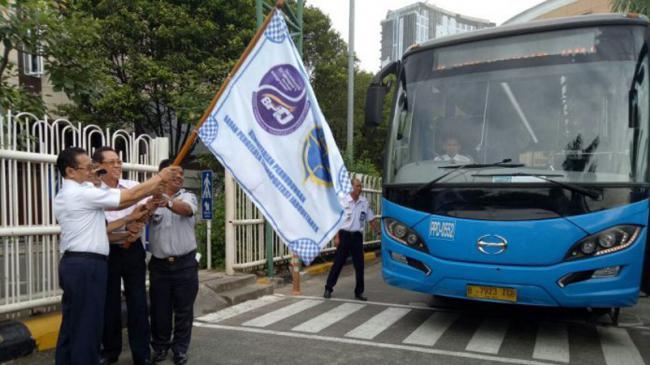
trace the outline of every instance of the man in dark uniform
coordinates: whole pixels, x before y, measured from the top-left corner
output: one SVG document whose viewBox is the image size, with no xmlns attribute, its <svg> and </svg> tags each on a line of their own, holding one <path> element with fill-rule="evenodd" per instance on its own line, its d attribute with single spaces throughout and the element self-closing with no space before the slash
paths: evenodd
<svg viewBox="0 0 650 365">
<path fill-rule="evenodd" d="M 57 158 L 56 166 L 63 179 L 63 183 L 53 202 L 54 213 L 61 228 L 61 236 L 59 246 L 62 256 L 59 266 L 59 282 L 63 291 L 62 302 L 62 321 L 56 351 L 56 364 L 98 364 L 100 360 L 100 346 L 103 323 L 107 273 L 107 258 L 109 251 L 104 209 L 125 208 L 154 193 L 163 181 L 167 182 L 179 172 L 178 168 L 168 168 L 144 183 L 127 190 L 107 189 L 96 188 L 91 182 L 94 171 L 91 160 L 83 149 L 72 147 L 61 152 Z"/>
<path fill-rule="evenodd" d="M 109 364 L 117 362 L 122 350 L 122 328 L 121 283 L 124 282 L 124 290 L 127 308 L 127 320 L 128 336 L 133 362 L 138 365 L 150 363 L 149 332 L 149 319 L 146 295 L 146 254 L 143 244 L 139 238 L 133 242 L 127 238 L 133 233 L 137 233 L 142 227 L 140 223 L 134 222 L 109 232 L 110 246 L 110 252 L 108 260 L 108 275 L 105 311 L 102 354 L 104 363 Z M 127 189 L 139 183 L 135 181 L 123 179 L 122 161 L 116 151 L 110 147 L 101 147 L 94 152 L 92 157 L 94 162 L 107 172 L 102 178 L 102 188 L 108 188 Z M 122 210 L 105 210 L 106 219 L 109 224 L 120 220 L 134 212 L 137 207 L 133 206 Z"/>
<path fill-rule="evenodd" d="M 152 257 L 149 263 L 152 342 L 150 342 L 154 350 L 153 362 L 163 361 L 167 356 L 168 350 L 172 349 L 174 364 L 179 365 L 186 364 L 188 360 L 187 353 L 190 341 L 193 318 L 193 305 L 198 292 L 198 263 L 196 259 L 195 214 L 197 210 L 197 200 L 194 194 L 182 189 L 184 178 L 180 175 L 167 184 L 157 208 L 150 219 L 150 248 Z M 163 160 L 160 165 L 159 171 L 170 165 L 171 160 Z"/>
<path fill-rule="evenodd" d="M 344 264 L 349 254 L 351 254 L 356 276 L 355 298 L 366 302 L 367 298 L 363 295 L 364 289 L 364 268 L 363 245 L 363 233 L 366 222 L 370 223 L 373 229 L 377 229 L 374 214 L 366 198 L 361 195 L 362 189 L 362 185 L 360 180 L 356 178 L 352 180 L 352 190 L 350 194 L 346 196 L 341 200 L 341 204 L 344 209 L 344 221 L 339 231 L 335 237 L 334 242 L 337 247 L 334 259 L 334 263 L 329 273 L 325 287 L 324 298 L 330 298 Z"/>
</svg>

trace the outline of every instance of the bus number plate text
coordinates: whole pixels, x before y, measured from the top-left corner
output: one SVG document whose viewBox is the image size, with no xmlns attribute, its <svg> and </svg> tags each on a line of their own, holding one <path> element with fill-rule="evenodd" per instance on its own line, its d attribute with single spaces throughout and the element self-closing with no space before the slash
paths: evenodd
<svg viewBox="0 0 650 365">
<path fill-rule="evenodd" d="M 516 302 L 517 300 L 517 290 L 512 288 L 493 287 L 485 286 L 467 285 L 467 297 L 471 298 L 484 299 L 503 300 L 501 301 Z"/>
</svg>

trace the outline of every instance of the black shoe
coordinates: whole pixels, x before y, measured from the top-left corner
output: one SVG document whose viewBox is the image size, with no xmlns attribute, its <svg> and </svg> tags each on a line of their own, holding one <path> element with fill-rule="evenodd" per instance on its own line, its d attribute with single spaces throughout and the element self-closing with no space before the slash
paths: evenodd
<svg viewBox="0 0 650 365">
<path fill-rule="evenodd" d="M 163 361 L 166 359 L 168 352 L 168 350 L 161 350 L 159 351 L 154 351 L 152 355 L 152 362 L 155 363 Z"/>
<path fill-rule="evenodd" d="M 366 301 L 369 299 L 361 294 L 356 294 L 355 297 L 355 299 L 362 301 Z"/>
<path fill-rule="evenodd" d="M 325 290 L 323 296 L 323 297 L 327 299 L 331 298 L 332 290 L 326 289 Z"/>
<path fill-rule="evenodd" d="M 182 365 L 187 364 L 188 360 L 188 358 L 186 354 L 184 353 L 175 353 L 173 357 L 174 364 L 177 365 Z"/>
<path fill-rule="evenodd" d="M 115 363 L 118 361 L 118 357 L 114 357 L 102 356 L 100 358 L 99 364 L 102 365 L 107 365 Z"/>
</svg>

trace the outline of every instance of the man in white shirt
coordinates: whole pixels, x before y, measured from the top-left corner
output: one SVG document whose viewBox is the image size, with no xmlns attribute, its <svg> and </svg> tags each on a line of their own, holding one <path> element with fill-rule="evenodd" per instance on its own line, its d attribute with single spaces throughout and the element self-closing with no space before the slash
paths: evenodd
<svg viewBox="0 0 650 365">
<path fill-rule="evenodd" d="M 143 244 L 139 238 L 133 241 L 129 239 L 130 233 L 137 233 L 142 231 L 143 223 L 134 222 L 109 232 L 110 250 L 108 258 L 108 273 L 103 335 L 102 342 L 102 359 L 104 364 L 109 364 L 117 362 L 122 350 L 122 307 L 121 303 L 122 293 L 122 280 L 124 284 L 124 290 L 127 308 L 127 320 L 128 338 L 133 362 L 137 365 L 149 363 L 150 357 L 149 337 L 150 333 L 146 293 L 146 254 Z M 105 146 L 95 150 L 92 156 L 93 162 L 106 171 L 102 178 L 102 188 L 128 189 L 138 185 L 137 181 L 122 179 L 123 172 L 121 159 L 113 148 Z M 105 210 L 106 221 L 110 224 L 126 217 L 133 213 L 136 205 L 120 210 Z"/>
<path fill-rule="evenodd" d="M 344 264 L 351 252 L 356 277 L 355 298 L 366 302 L 367 298 L 363 295 L 364 289 L 364 272 L 363 233 L 366 222 L 369 222 L 375 231 L 377 228 L 374 214 L 366 198 L 361 195 L 362 189 L 362 185 L 360 180 L 356 178 L 352 180 L 352 191 L 349 195 L 344 197 L 341 202 L 344 209 L 344 221 L 339 231 L 335 237 L 334 242 L 337 247 L 334 259 L 334 263 L 328 276 L 324 294 L 324 298 L 330 298 Z"/>
<path fill-rule="evenodd" d="M 443 145 L 443 147 L 446 153 L 440 156 L 435 157 L 433 161 L 447 161 L 454 164 L 464 164 L 473 162 L 471 158 L 460 154 L 461 146 L 457 138 L 452 136 L 447 137 Z"/>
<path fill-rule="evenodd" d="M 160 188 L 161 182 L 166 182 L 178 174 L 178 168 L 169 168 L 143 183 L 127 190 L 107 189 L 98 189 L 92 185 L 93 166 L 85 150 L 73 147 L 61 152 L 57 157 L 56 166 L 63 179 L 63 183 L 53 202 L 54 213 L 61 228 L 61 236 L 59 246 L 62 256 L 59 266 L 59 282 L 63 291 L 62 304 L 62 321 L 56 351 L 56 364 L 98 364 L 100 360 L 99 350 L 103 325 L 107 272 L 107 258 L 109 248 L 104 210 L 114 208 L 123 209 L 152 194 Z"/>
</svg>

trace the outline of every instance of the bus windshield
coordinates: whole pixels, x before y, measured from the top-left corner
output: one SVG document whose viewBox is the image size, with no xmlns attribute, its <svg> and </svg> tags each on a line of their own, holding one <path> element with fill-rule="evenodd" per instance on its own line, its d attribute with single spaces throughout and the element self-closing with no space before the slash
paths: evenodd
<svg viewBox="0 0 650 365">
<path fill-rule="evenodd" d="M 648 162 L 648 76 L 635 78 L 636 73 L 647 72 L 647 57 L 640 58 L 645 28 L 633 26 L 604 26 L 521 35 L 424 50 L 411 54 L 404 59 L 399 77 L 395 109 L 390 134 L 386 170 L 386 182 L 397 184 L 419 184 L 431 181 L 448 172 L 450 165 L 487 164 L 507 160 L 524 166 L 505 168 L 495 167 L 449 174 L 440 183 L 544 183 L 532 175 L 546 176 L 560 181 L 580 183 L 629 183 L 646 182 Z M 641 117 L 637 128 L 630 128 L 628 118 L 630 88 L 637 90 Z"/>
</svg>

